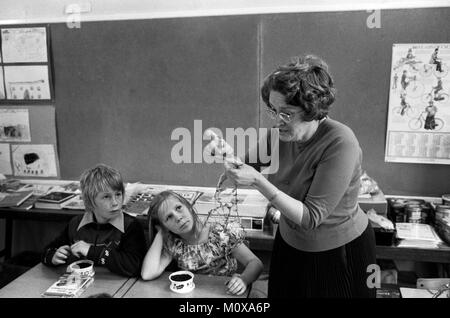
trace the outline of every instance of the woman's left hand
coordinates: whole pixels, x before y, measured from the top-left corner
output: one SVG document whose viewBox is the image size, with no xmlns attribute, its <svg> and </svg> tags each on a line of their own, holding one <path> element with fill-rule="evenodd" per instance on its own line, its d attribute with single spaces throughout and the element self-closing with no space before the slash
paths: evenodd
<svg viewBox="0 0 450 318">
<path fill-rule="evenodd" d="M 260 176 L 260 173 L 250 166 L 242 163 L 238 165 L 234 162 L 236 161 L 226 159 L 224 164 L 225 168 L 225 173 L 226 177 L 238 185 L 249 186 L 253 186 Z"/>
<path fill-rule="evenodd" d="M 234 274 L 231 279 L 227 283 L 227 293 L 235 295 L 242 295 L 247 289 L 247 285 L 242 279 L 239 274 Z"/>
</svg>

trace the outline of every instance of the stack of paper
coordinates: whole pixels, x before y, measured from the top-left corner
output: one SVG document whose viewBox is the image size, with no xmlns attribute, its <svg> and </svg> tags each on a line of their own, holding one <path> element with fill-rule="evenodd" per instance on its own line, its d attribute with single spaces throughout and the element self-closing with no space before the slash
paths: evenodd
<svg viewBox="0 0 450 318">
<path fill-rule="evenodd" d="M 48 288 L 42 295 L 44 297 L 53 297 L 70 298 L 79 297 L 89 285 L 93 282 L 94 278 L 93 276 L 81 276 L 71 273 L 66 273 L 59 277 L 57 281 Z"/>
<path fill-rule="evenodd" d="M 396 223 L 397 237 L 401 240 L 397 247 L 431 248 L 439 248 L 439 245 L 443 243 L 435 231 L 434 228 L 427 224 L 411 223 Z"/>
</svg>

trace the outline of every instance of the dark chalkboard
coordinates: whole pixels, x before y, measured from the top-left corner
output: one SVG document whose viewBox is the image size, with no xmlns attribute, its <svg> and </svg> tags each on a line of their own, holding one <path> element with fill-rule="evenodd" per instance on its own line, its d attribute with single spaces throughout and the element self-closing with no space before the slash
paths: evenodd
<svg viewBox="0 0 450 318">
<path fill-rule="evenodd" d="M 121 169 L 126 180 L 159 183 L 213 186 L 221 170 L 219 165 L 193 164 L 173 164 L 170 151 L 177 141 L 170 140 L 172 131 L 178 127 L 186 127 L 193 133 L 195 119 L 202 120 L 203 130 L 211 126 L 220 128 L 268 126 L 268 122 L 260 110 L 259 88 L 263 77 L 277 65 L 300 53 L 314 53 L 324 58 L 329 64 L 338 88 L 337 100 L 330 115 L 351 127 L 359 139 L 364 155 L 364 169 L 378 182 L 385 193 L 409 195 L 439 195 L 450 192 L 450 165 L 384 163 L 384 156 L 392 43 L 445 43 L 450 41 L 450 8 L 429 9 L 383 10 L 380 14 L 380 28 L 367 28 L 366 21 L 370 14 L 366 11 L 280 14 L 100 22 L 82 22 L 79 29 L 70 29 L 64 24 L 51 24 L 52 50 L 54 63 L 55 103 L 61 175 L 64 179 L 77 179 L 82 170 L 100 161 Z"/>
<path fill-rule="evenodd" d="M 61 176 L 68 179 L 78 178 L 84 169 L 100 162 L 119 168 L 127 181 L 191 185 L 214 185 L 223 168 L 217 164 L 211 165 L 199 163 L 174 164 L 171 158 L 171 149 L 179 141 L 170 139 L 174 129 L 183 127 L 188 129 L 194 138 L 194 120 L 202 120 L 203 131 L 210 127 L 217 127 L 224 131 L 226 127 L 256 127 L 258 123 L 258 59 L 257 16 L 243 17 L 225 17 L 99 22 L 82 23 L 79 29 L 70 29 L 64 24 L 52 24 L 52 48 L 54 58 L 58 144 L 60 148 Z"/>
<path fill-rule="evenodd" d="M 363 167 L 379 184 L 385 193 L 390 194 L 433 196 L 440 196 L 444 193 L 450 193 L 450 165 L 390 163 L 384 162 L 385 142 L 386 135 L 392 49 L 393 43 L 450 43 L 450 8 L 436 8 L 431 9 L 385 10 L 380 11 L 380 28 L 368 28 L 366 22 L 371 13 L 364 11 L 267 15 L 262 17 L 262 40 L 263 45 L 262 74 L 268 73 L 277 65 L 300 53 L 312 53 L 322 57 L 328 63 L 338 90 L 337 99 L 330 113 L 331 117 L 350 126 L 358 137 L 363 153 Z"/>
</svg>

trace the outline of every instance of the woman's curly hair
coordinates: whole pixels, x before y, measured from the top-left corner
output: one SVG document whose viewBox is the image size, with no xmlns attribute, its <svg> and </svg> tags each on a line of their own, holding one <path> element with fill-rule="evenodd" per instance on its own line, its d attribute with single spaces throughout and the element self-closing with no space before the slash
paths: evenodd
<svg viewBox="0 0 450 318">
<path fill-rule="evenodd" d="M 269 102 L 270 92 L 275 91 L 285 96 L 285 102 L 289 105 L 300 107 L 304 112 L 302 119 L 305 121 L 319 120 L 327 116 L 330 106 L 334 102 L 336 91 L 334 87 L 334 82 L 328 71 L 328 65 L 319 57 L 312 55 L 294 57 L 291 62 L 285 65 L 280 66 L 273 72 L 266 77 L 262 86 L 261 91 L 262 99 L 268 107 L 271 107 Z"/>
</svg>

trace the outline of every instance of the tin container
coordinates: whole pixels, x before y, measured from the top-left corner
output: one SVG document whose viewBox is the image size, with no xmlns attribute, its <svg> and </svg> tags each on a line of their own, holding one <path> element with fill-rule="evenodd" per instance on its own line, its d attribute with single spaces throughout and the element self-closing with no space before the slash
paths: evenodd
<svg viewBox="0 0 450 318">
<path fill-rule="evenodd" d="M 406 222 L 411 223 L 419 223 L 426 224 L 430 222 L 432 209 L 431 206 L 424 201 L 420 200 L 408 200 L 405 206 Z"/>
<path fill-rule="evenodd" d="M 402 199 L 394 199 L 391 201 L 390 208 L 390 215 L 391 221 L 395 222 L 396 223 L 401 223 L 406 222 L 406 218 L 405 209 L 406 201 Z"/>
<path fill-rule="evenodd" d="M 450 194 L 444 194 L 443 196 L 442 194 L 442 199 L 443 205 L 447 205 L 450 206 Z"/>
</svg>

